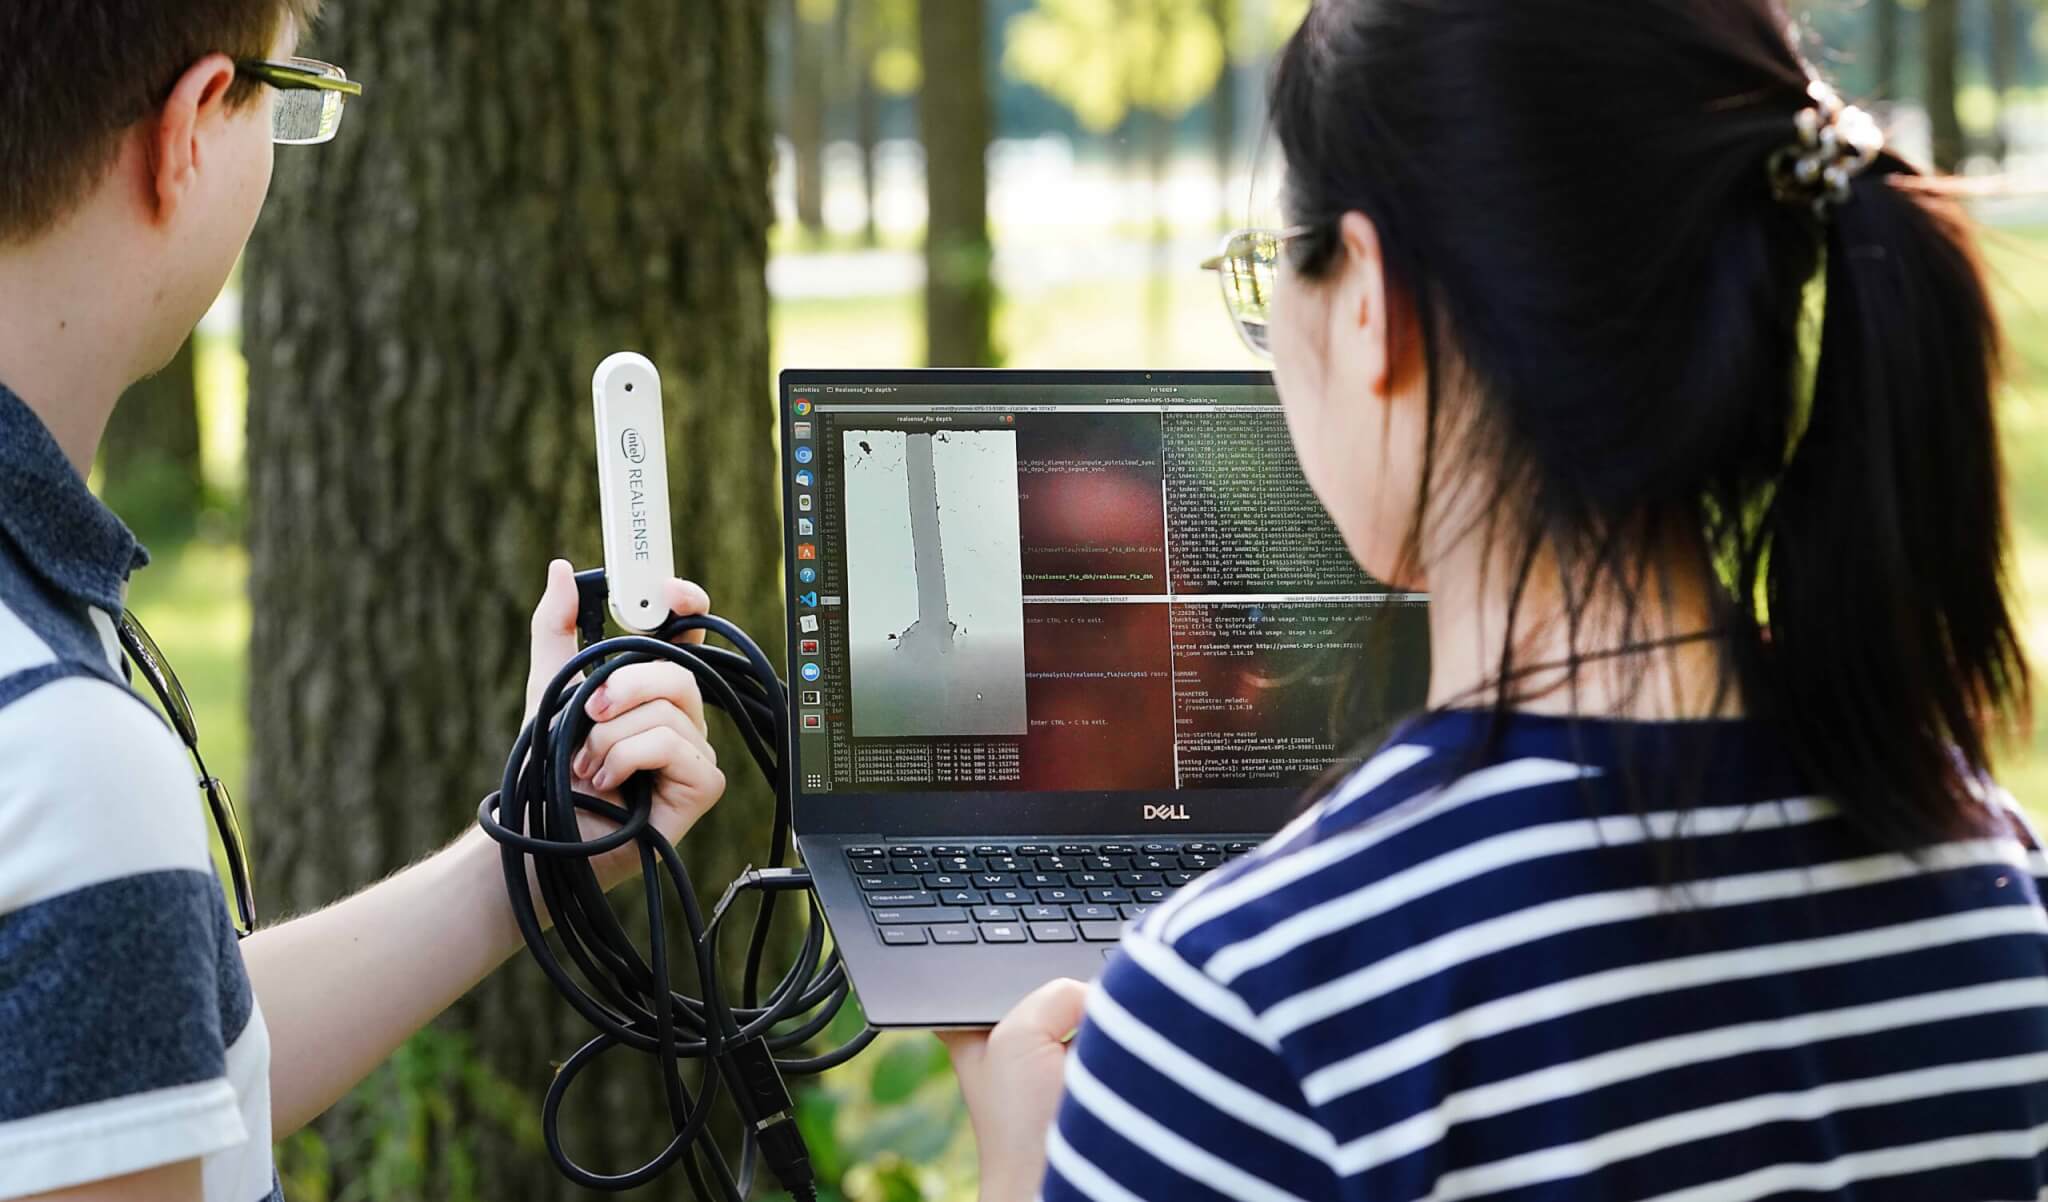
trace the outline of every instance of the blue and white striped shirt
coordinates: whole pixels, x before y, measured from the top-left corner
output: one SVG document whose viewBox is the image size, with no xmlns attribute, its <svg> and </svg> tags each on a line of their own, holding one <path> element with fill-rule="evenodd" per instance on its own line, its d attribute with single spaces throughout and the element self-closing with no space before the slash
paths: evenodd
<svg viewBox="0 0 2048 1202">
<path fill-rule="evenodd" d="M 1091 994 L 1050 1146 L 1044 1199 L 1617 1200 L 1680 1202 L 1768 1197 L 1968 1200 L 2048 1198 L 2048 925 L 2037 884 L 2048 864 L 2007 798 L 1987 791 L 1982 834 L 1909 856 L 1872 852 L 1827 801 L 1811 797 L 1766 727 L 1751 722 L 1616 723 L 1516 717 L 1483 759 L 1485 715 L 1452 712 L 1418 721 L 1259 853 L 1197 883 L 1141 922 Z"/>
<path fill-rule="evenodd" d="M 130 572 L 146 561 L 129 530 L 93 496 L 36 415 L 0 385 L 0 1200 L 34 1195 L 188 1160 L 201 1160 L 205 1202 L 278 1200 L 270 1146 L 269 1041 L 209 854 L 205 813 L 192 762 L 169 726 L 128 686 L 114 627 Z"/>
</svg>

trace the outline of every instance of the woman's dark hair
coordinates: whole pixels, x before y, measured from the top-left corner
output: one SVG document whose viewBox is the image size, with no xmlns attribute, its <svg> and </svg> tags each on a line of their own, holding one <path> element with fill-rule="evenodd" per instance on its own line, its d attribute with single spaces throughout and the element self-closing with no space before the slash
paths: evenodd
<svg viewBox="0 0 2048 1202">
<path fill-rule="evenodd" d="M 1722 647 L 1747 713 L 1777 725 L 1810 779 L 1876 844 L 1910 849 L 1981 825 L 1977 790 L 2002 720 L 2025 721 L 2030 683 L 2006 599 L 2005 520 L 1994 414 L 1999 332 L 1963 215 L 1954 200 L 1890 152 L 1856 177 L 1848 200 L 1821 210 L 1776 199 L 1766 165 L 1795 135 L 1813 78 L 1791 19 L 1773 0 L 1319 0 L 1285 50 L 1271 89 L 1274 127 L 1288 163 L 1288 217 L 1319 232 L 1294 243 L 1295 270 L 1314 279 L 1335 264 L 1337 220 L 1355 210 L 1376 224 L 1391 285 L 1410 302 L 1430 377 L 1428 452 L 1407 555 L 1415 558 L 1433 480 L 1493 479 L 1486 538 L 1504 527 L 1519 564 L 1518 599 L 1540 549 L 1563 570 L 1576 656 L 1587 595 L 1618 588 L 1632 625 L 1658 595 L 1646 571 L 1647 547 L 1693 546 L 1720 587 Z M 1809 284 L 1824 273 L 1825 305 L 1816 349 L 1799 334 Z M 1503 647 L 1494 706 L 1503 714 L 1514 700 L 1514 665 Z M 1446 413 L 1451 387 L 1469 412 Z"/>
</svg>

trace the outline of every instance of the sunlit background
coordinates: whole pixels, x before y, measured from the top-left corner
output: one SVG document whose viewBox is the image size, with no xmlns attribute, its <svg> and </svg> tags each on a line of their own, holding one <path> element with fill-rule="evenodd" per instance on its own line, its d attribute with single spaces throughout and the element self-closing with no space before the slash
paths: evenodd
<svg viewBox="0 0 2048 1202">
<path fill-rule="evenodd" d="M 1239 368 L 1254 365 L 1226 323 L 1213 278 L 1195 268 L 1228 226 L 1271 223 L 1277 168 L 1263 152 L 1261 88 L 1276 46 L 1301 16 L 1302 0 L 986 0 L 985 86 L 993 99 L 986 199 L 997 301 L 991 330 L 995 364 L 1039 368 Z M 770 279 L 775 367 L 893 367 L 925 363 L 924 275 L 927 191 L 955 184 L 928 177 L 917 104 L 923 77 L 915 0 L 776 0 L 772 25 L 778 161 Z M 1979 210 L 2012 346 L 2015 375 L 2003 406 L 2018 583 L 2030 645 L 2048 650 L 2048 411 L 2039 394 L 2048 349 L 2048 99 L 2042 88 L 2043 16 L 2029 0 L 1801 5 L 1799 11 L 1828 48 L 1814 53 L 1853 95 L 1895 98 L 1881 106 L 1896 140 L 1920 161 L 1942 160 L 1972 174 L 2007 173 L 2013 194 Z M 243 546 L 245 369 L 240 354 L 240 302 L 233 287 L 207 319 L 180 374 L 151 384 L 185 406 L 192 426 L 124 450 L 115 503 L 153 545 L 157 563 L 136 582 L 132 604 L 153 629 L 193 694 L 211 762 L 232 785 L 245 778 L 246 556 Z M 942 1053 L 929 1037 L 898 1036 L 825 1081 L 803 1104 L 822 1170 L 842 1196 L 865 1199 L 973 1197 L 973 1160 Z M 2025 803 L 2048 813 L 2048 742 L 2040 733 L 2007 751 L 2001 774 Z M 1944 60 L 1956 64 L 1953 92 L 1926 86 Z M 251 798 L 251 826 L 261 832 L 262 799 Z"/>
</svg>

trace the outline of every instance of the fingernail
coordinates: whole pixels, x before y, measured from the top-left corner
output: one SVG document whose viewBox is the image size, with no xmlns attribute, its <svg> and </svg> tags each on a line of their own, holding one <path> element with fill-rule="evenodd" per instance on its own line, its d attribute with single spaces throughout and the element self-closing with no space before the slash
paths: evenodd
<svg viewBox="0 0 2048 1202">
<path fill-rule="evenodd" d="M 601 790 L 610 788 L 611 784 L 610 773 L 608 769 L 600 772 L 592 781 L 593 786 Z"/>
<path fill-rule="evenodd" d="M 587 712 L 594 717 L 601 717 L 609 706 L 608 686 L 600 686 L 591 696 L 587 706 Z"/>
<path fill-rule="evenodd" d="M 586 773 L 588 762 L 587 752 L 578 751 L 572 760 L 572 772 L 579 777 Z"/>
</svg>

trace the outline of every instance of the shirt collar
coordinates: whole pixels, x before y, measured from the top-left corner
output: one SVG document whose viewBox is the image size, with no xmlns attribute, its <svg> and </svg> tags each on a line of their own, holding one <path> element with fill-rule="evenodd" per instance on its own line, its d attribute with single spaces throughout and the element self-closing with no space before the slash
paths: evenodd
<svg viewBox="0 0 2048 1202">
<path fill-rule="evenodd" d="M 41 420 L 19 397 L 0 384 L 0 533 L 12 542 L 30 568 L 64 594 L 115 615 L 121 611 L 128 576 L 150 559 L 128 527 L 92 493 Z"/>
</svg>

